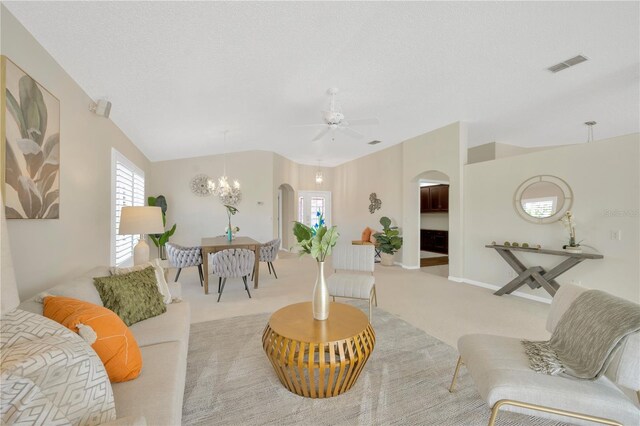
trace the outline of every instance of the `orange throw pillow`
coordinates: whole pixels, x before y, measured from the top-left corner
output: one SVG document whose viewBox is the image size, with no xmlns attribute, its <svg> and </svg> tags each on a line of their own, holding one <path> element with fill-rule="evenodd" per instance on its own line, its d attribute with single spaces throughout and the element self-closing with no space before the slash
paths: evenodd
<svg viewBox="0 0 640 426">
<path fill-rule="evenodd" d="M 363 242 L 367 242 L 369 241 L 371 237 L 372 231 L 369 227 L 366 227 L 362 233 L 361 239 Z"/>
<path fill-rule="evenodd" d="M 107 308 L 72 298 L 52 296 L 46 296 L 44 300 L 44 316 L 61 324 L 85 338 L 86 333 L 91 334 L 91 331 L 81 326 L 88 326 L 96 333 L 96 340 L 90 345 L 100 358 L 104 365 L 111 382 L 123 382 L 135 379 L 139 375 L 142 368 L 142 358 L 140 349 L 131 331 L 115 313 Z"/>
</svg>

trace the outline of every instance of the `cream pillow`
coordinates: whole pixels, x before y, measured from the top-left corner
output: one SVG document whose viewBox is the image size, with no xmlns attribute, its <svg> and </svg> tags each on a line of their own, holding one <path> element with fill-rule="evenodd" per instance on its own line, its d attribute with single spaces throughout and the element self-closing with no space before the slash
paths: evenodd
<svg viewBox="0 0 640 426">
<path fill-rule="evenodd" d="M 162 294 L 164 303 L 169 305 L 172 301 L 172 297 L 170 293 L 169 287 L 164 274 L 164 270 L 160 263 L 160 259 L 154 259 L 149 262 L 131 267 L 112 267 L 110 271 L 112 275 L 120 275 L 136 271 L 140 271 L 152 266 L 154 269 L 156 279 L 159 292 Z"/>
<path fill-rule="evenodd" d="M 77 334 L 58 323 L 42 316 L 16 309 L 0 319 L 0 352 L 1 356 L 0 371 L 0 424 L 23 424 L 96 425 L 115 420 L 116 414 L 113 391 L 105 367 L 92 348 Z"/>
</svg>

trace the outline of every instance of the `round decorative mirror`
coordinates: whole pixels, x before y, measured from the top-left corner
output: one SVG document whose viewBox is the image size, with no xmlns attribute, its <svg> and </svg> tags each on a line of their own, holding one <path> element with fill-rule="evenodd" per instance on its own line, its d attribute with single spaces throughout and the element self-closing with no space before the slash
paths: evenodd
<svg viewBox="0 0 640 426">
<path fill-rule="evenodd" d="M 551 223 L 560 219 L 571 207 L 573 196 L 571 189 L 565 181 L 557 177 L 548 175 L 540 175 L 531 178 L 522 183 L 516 191 L 514 199 L 514 206 L 522 218 L 530 222 L 542 224 Z"/>
</svg>

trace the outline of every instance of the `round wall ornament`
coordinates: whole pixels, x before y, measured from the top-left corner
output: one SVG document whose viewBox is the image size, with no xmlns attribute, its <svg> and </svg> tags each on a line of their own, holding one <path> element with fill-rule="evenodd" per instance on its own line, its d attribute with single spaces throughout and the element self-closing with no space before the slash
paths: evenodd
<svg viewBox="0 0 640 426">
<path fill-rule="evenodd" d="M 211 195 L 210 179 L 207 175 L 203 174 L 198 174 L 191 179 L 190 184 L 190 189 L 195 195 L 203 197 Z"/>
</svg>

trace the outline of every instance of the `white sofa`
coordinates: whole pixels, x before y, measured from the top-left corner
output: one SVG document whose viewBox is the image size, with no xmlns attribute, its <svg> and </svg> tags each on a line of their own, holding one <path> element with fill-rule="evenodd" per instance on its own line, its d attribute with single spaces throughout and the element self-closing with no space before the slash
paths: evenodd
<svg viewBox="0 0 640 426">
<path fill-rule="evenodd" d="M 190 308 L 187 302 L 167 304 L 167 311 L 163 314 L 134 324 L 130 328 L 141 350 L 143 361 L 143 368 L 139 377 L 131 381 L 112 384 L 115 402 L 117 420 L 126 417 L 130 419 L 144 417 L 148 425 L 179 425 L 181 422 L 190 326 Z M 93 269 L 83 276 L 46 290 L 51 294 L 77 298 L 103 306 L 93 282 L 93 277 L 110 275 L 108 266 Z M 17 308 L 42 315 L 43 305 L 32 298 L 21 303 Z M 170 283 L 172 295 L 179 296 L 179 283 Z"/>
</svg>

